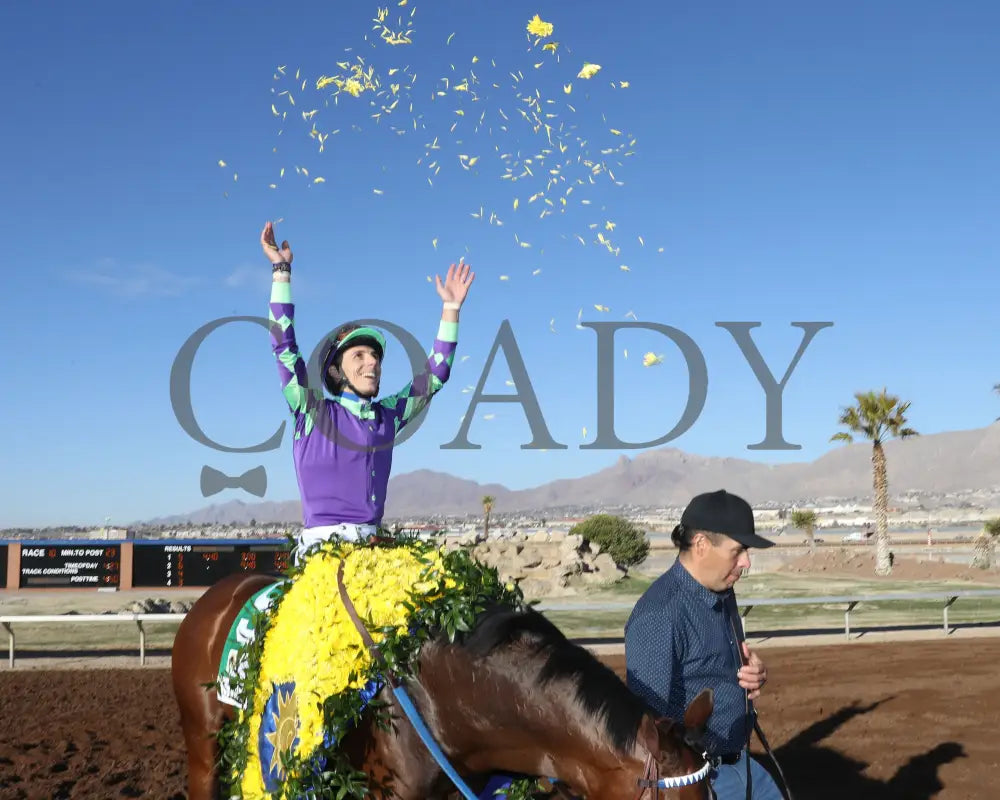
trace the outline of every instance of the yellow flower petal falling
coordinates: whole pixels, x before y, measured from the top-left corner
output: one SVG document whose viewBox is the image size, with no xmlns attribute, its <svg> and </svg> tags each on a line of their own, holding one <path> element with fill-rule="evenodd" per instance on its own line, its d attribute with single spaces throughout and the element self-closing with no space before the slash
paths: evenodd
<svg viewBox="0 0 1000 800">
<path fill-rule="evenodd" d="M 534 36 L 545 38 L 551 36 L 554 31 L 554 27 L 552 23 L 544 22 L 537 14 L 527 23 L 527 31 Z"/>
<path fill-rule="evenodd" d="M 370 63 L 353 47 L 343 47 L 343 55 L 334 57 L 318 77 L 282 65 L 275 68 L 270 95 L 277 105 L 284 94 L 290 107 L 302 102 L 306 110 L 290 109 L 293 116 L 270 105 L 279 127 L 278 136 L 290 134 L 283 126 L 301 116 L 316 153 L 325 153 L 330 135 L 365 134 L 362 123 L 354 122 L 336 129 L 322 120 L 339 105 L 355 109 L 367 107 L 368 124 L 390 130 L 393 139 L 420 131 L 429 131 L 426 157 L 414 159 L 424 169 L 427 186 L 437 191 L 446 170 L 459 168 L 471 178 L 492 176 L 499 156 L 501 181 L 527 181 L 498 202 L 511 202 L 519 209 L 518 197 L 537 199 L 533 219 L 561 219 L 581 229 L 564 231 L 563 237 L 591 247 L 594 234 L 585 239 L 579 235 L 588 221 L 570 222 L 576 205 L 607 208 L 606 198 L 590 191 L 607 178 L 617 187 L 625 184 L 614 174 L 636 150 L 636 140 L 627 130 L 606 117 L 587 135 L 574 122 L 573 79 L 590 80 L 603 70 L 602 65 L 582 60 L 578 73 L 572 73 L 574 64 L 562 64 L 563 44 L 554 40 L 554 24 L 535 13 L 525 24 L 529 56 L 518 63 L 503 66 L 496 57 L 459 56 L 449 46 L 465 28 L 447 33 L 445 43 L 463 64 L 451 63 L 450 71 L 436 78 L 429 93 L 430 102 L 447 106 L 432 119 L 415 89 L 417 76 L 408 65 Z M 410 0 L 377 5 L 364 48 L 385 53 L 384 45 L 413 44 L 416 7 Z M 605 239 L 595 243 L 616 259 L 615 265 L 632 258 L 627 245 Z M 476 220 L 499 226 L 504 224 L 494 211 L 472 216 Z M 595 86 L 592 92 L 581 92 L 580 103 L 595 102 L 604 86 Z M 610 89 L 628 89 L 629 81 L 609 78 Z M 484 149 L 483 136 L 507 140 Z M 535 136 L 535 143 L 523 148 L 524 131 Z M 537 89 L 531 85 L 531 75 L 545 76 Z M 531 247 L 528 242 L 516 241 L 515 246 L 522 251 Z M 313 90 L 324 95 L 316 99 L 307 97 Z M 455 151 L 469 153 L 453 161 Z M 433 130 L 443 116 L 445 120 L 440 130 Z M 511 92 L 502 98 L 498 92 Z"/>
<path fill-rule="evenodd" d="M 658 355 L 648 351 L 643 357 L 643 367 L 650 367 L 656 365 L 661 364 L 664 359 L 664 355 Z"/>
</svg>

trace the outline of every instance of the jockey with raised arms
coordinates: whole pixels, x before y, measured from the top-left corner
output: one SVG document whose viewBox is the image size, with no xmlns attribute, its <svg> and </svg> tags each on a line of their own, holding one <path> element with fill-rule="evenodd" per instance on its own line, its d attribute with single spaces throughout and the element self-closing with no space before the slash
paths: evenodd
<svg viewBox="0 0 1000 800">
<path fill-rule="evenodd" d="M 331 538 L 364 541 L 375 535 L 383 516 L 395 438 L 408 422 L 423 409 L 449 378 L 457 343 L 459 312 L 474 278 L 468 264 L 450 265 L 444 282 L 435 275 L 436 291 L 444 303 L 439 328 L 424 371 L 397 393 L 376 401 L 386 345 L 384 335 L 374 328 L 348 323 L 340 326 L 325 342 L 320 361 L 324 384 L 333 399 L 324 396 L 322 390 L 308 386 L 307 365 L 298 348 L 293 329 L 294 313 L 290 283 L 293 255 L 287 240 L 277 246 L 272 223 L 267 221 L 261 235 L 261 246 L 272 265 L 273 279 L 269 310 L 272 349 L 277 359 L 282 389 L 294 418 L 293 458 L 302 501 L 303 529 L 297 538 L 296 561 L 310 548 Z"/>
</svg>

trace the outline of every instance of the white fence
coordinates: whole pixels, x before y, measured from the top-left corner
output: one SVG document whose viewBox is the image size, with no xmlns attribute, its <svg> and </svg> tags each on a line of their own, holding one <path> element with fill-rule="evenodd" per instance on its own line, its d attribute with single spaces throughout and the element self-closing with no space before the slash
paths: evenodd
<svg viewBox="0 0 1000 800">
<path fill-rule="evenodd" d="M 15 638 L 14 625 L 59 624 L 100 623 L 132 623 L 137 626 L 139 638 L 139 655 L 140 665 L 145 665 L 145 634 L 144 623 L 178 622 L 184 619 L 185 613 L 128 613 L 126 614 L 75 614 L 53 615 L 12 615 L 0 616 L 0 624 L 8 633 L 8 658 L 10 668 L 15 666 Z"/>
<path fill-rule="evenodd" d="M 949 609 L 957 600 L 965 598 L 1000 598 L 1000 590 L 958 590 L 949 592 L 927 593 L 903 593 L 868 595 L 848 595 L 778 598 L 737 598 L 743 619 L 744 632 L 746 632 L 746 618 L 754 608 L 768 606 L 827 605 L 844 605 L 844 635 L 850 639 L 850 613 L 861 604 L 900 601 L 940 601 L 943 614 L 943 629 L 945 636 L 950 632 L 948 615 Z M 560 604 L 538 604 L 537 609 L 544 611 L 606 611 L 631 608 L 635 603 L 619 602 L 602 603 Z M 996 621 L 1000 625 L 1000 609 Z"/>
<path fill-rule="evenodd" d="M 960 598 L 981 598 L 1000 597 L 1000 590 L 969 590 L 940 593 L 904 593 L 877 595 L 851 596 L 829 596 L 802 598 L 776 598 L 744 599 L 739 603 L 744 620 L 755 607 L 771 606 L 812 605 L 844 605 L 844 628 L 846 638 L 850 639 L 850 614 L 859 604 L 896 601 L 932 601 L 937 600 L 942 603 L 943 621 L 943 631 L 946 636 L 950 632 L 948 615 L 950 607 Z"/>
<path fill-rule="evenodd" d="M 948 609 L 960 599 L 1000 598 L 1000 590 L 968 590 L 936 593 L 906 593 L 871 595 L 849 595 L 779 598 L 743 598 L 739 600 L 745 632 L 747 616 L 756 608 L 768 606 L 825 605 L 844 605 L 844 634 L 849 640 L 851 629 L 851 613 L 860 605 L 871 603 L 926 601 L 940 601 L 943 615 L 943 631 L 946 636 L 950 632 Z M 128 613 L 124 614 L 100 614 L 30 615 L 0 616 L 0 624 L 8 633 L 8 658 L 10 668 L 15 665 L 15 625 L 106 623 L 132 623 L 138 627 L 140 665 L 145 665 L 145 623 L 180 622 L 186 615 L 182 613 Z M 535 607 L 541 611 L 607 611 L 633 608 L 634 602 L 608 602 L 604 603 L 559 604 L 540 604 Z M 1000 625 L 1000 609 L 996 621 Z"/>
</svg>

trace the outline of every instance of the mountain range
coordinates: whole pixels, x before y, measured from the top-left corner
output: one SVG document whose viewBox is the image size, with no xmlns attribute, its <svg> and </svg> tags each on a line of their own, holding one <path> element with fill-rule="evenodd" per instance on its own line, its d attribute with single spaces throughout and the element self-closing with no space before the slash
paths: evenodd
<svg viewBox="0 0 1000 800">
<path fill-rule="evenodd" d="M 872 490 L 871 443 L 860 441 L 834 449 L 811 462 L 771 464 L 730 457 L 697 456 L 672 447 L 648 450 L 632 458 L 621 456 L 614 465 L 581 478 L 555 480 L 533 488 L 513 491 L 499 484 L 484 484 L 440 472 L 420 470 L 392 477 L 389 484 L 386 520 L 481 513 L 481 498 L 486 494 L 495 496 L 497 513 L 536 512 L 567 507 L 630 506 L 649 507 L 682 506 L 697 493 L 723 487 L 747 498 L 753 505 L 802 503 L 837 499 L 870 498 Z M 976 491 L 1000 493 L 1000 422 L 981 428 L 924 435 L 885 443 L 891 494 L 911 492 L 933 495 Z M 300 501 L 250 503 L 236 500 L 184 514 L 150 520 L 146 524 L 218 524 L 258 522 L 301 522 Z"/>
</svg>

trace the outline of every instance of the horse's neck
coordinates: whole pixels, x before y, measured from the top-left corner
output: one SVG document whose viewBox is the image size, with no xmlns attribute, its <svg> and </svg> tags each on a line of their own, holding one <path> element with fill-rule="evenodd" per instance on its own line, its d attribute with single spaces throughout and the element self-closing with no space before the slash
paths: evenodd
<svg viewBox="0 0 1000 800">
<path fill-rule="evenodd" d="M 616 773 L 634 774 L 642 765 L 635 753 L 622 754 L 615 751 L 600 724 L 580 706 L 570 685 L 555 682 L 542 689 L 537 688 L 531 669 L 509 653 L 474 661 L 461 648 L 431 645 L 422 654 L 418 694 L 428 726 L 456 766 L 470 772 L 507 771 L 561 779 L 586 794 L 594 791 Z"/>
</svg>

